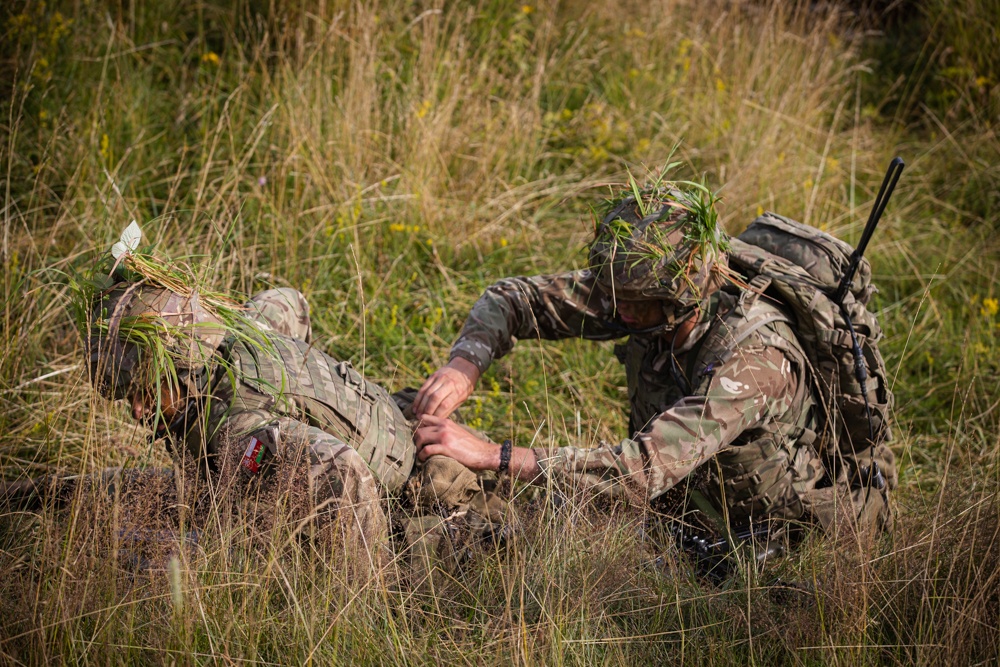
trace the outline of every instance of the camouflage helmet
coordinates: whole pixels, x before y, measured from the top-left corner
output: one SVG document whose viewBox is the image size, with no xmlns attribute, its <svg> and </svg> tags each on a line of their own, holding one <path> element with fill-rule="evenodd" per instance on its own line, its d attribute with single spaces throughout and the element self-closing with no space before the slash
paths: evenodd
<svg viewBox="0 0 1000 667">
<path fill-rule="evenodd" d="M 159 381 L 161 373 L 183 385 L 189 394 L 202 389 L 206 366 L 225 336 L 226 329 L 221 320 L 202 305 L 197 290 L 186 296 L 161 287 L 148 285 L 140 282 L 119 282 L 95 295 L 92 305 L 86 347 L 93 382 L 99 391 L 110 398 L 123 398 L 136 382 L 149 384 Z"/>
<path fill-rule="evenodd" d="M 669 189 L 648 197 L 644 195 L 642 203 L 631 195 L 612 203 L 611 208 L 596 227 L 594 239 L 589 248 L 589 265 L 603 289 L 613 298 L 631 301 L 654 300 L 666 302 L 678 309 L 687 310 L 698 305 L 721 285 L 726 266 L 725 247 L 728 239 L 720 229 L 712 205 L 715 199 L 709 198 L 707 209 L 699 195 Z"/>
</svg>

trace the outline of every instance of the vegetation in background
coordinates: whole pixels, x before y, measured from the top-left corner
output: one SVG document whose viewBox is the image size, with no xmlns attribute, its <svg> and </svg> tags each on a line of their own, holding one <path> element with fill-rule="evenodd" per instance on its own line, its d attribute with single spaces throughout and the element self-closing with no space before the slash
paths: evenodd
<svg viewBox="0 0 1000 667">
<path fill-rule="evenodd" d="M 111 465 L 153 467 L 170 461 L 118 405 L 109 405 L 90 390 L 65 276 L 114 241 L 133 218 L 156 245 L 218 290 L 250 293 L 272 285 L 295 285 L 311 299 L 317 345 L 391 388 L 415 385 L 442 363 L 470 305 L 490 282 L 504 275 L 562 271 L 584 265 L 593 207 L 630 173 L 656 173 L 679 143 L 680 177 L 721 189 L 720 224 L 734 234 L 767 208 L 856 241 L 890 157 L 900 154 L 908 164 L 869 252 L 881 292 L 876 300 L 897 401 L 894 448 L 902 465 L 895 533 L 872 549 L 816 535 L 787 561 L 762 567 L 746 562 L 721 586 L 698 580 L 683 556 L 650 538 L 643 507 L 554 509 L 526 502 L 508 546 L 476 549 L 458 577 L 430 589 L 405 583 L 406 563 L 394 560 L 373 577 L 359 575 L 344 552 L 324 550 L 277 524 L 269 553 L 247 557 L 240 548 L 252 526 L 223 522 L 151 570 L 134 567 L 120 529 L 131 507 L 122 497 L 98 523 L 87 508 L 100 503 L 82 490 L 68 511 L 0 518 L 0 662 L 207 662 L 356 663 L 470 662 L 567 663 L 966 663 L 998 659 L 1000 444 L 1000 282 L 996 217 L 1000 200 L 1000 95 L 995 2 L 927 2 L 918 22 L 887 22 L 880 33 L 836 5 L 758 2 L 417 3 L 379 0 L 367 3 L 210 3 L 12 2 L 0 9 L 0 167 L 1 171 L 0 470 L 4 476 L 89 473 Z M 626 433 L 624 377 L 607 344 L 521 342 L 516 352 L 491 368 L 462 414 L 468 423 L 519 444 L 610 441 Z"/>
</svg>

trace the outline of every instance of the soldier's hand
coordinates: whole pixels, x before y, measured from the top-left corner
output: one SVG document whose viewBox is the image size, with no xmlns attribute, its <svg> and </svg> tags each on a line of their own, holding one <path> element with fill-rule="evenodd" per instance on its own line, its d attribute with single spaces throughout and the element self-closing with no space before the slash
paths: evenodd
<svg viewBox="0 0 1000 667">
<path fill-rule="evenodd" d="M 413 404 L 413 411 L 416 416 L 432 415 L 438 417 L 447 417 L 471 395 L 479 376 L 478 368 L 471 362 L 460 357 L 455 357 L 446 365 L 440 368 L 426 380 L 418 392 Z"/>
<path fill-rule="evenodd" d="M 474 471 L 485 470 L 497 470 L 500 458 L 500 446 L 477 437 L 468 430 L 447 419 L 425 414 L 414 435 L 414 440 L 417 446 L 417 458 L 422 461 L 433 455 L 444 455 L 454 459 Z"/>
</svg>

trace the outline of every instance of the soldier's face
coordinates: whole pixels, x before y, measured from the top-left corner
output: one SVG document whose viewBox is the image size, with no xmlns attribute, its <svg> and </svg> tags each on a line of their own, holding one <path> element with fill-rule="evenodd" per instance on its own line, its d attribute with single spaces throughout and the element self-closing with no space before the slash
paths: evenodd
<svg viewBox="0 0 1000 667">
<path fill-rule="evenodd" d="M 650 300 L 632 301 L 618 299 L 616 303 L 616 311 L 620 320 L 629 327 L 635 329 L 643 329 L 666 324 L 666 316 L 662 306 L 658 301 Z"/>
<path fill-rule="evenodd" d="M 159 433 L 164 431 L 177 412 L 184 407 L 183 395 L 179 388 L 166 382 L 160 382 L 158 387 L 134 387 L 130 392 L 128 398 L 131 405 L 133 417 L 137 420 L 155 429 Z"/>
</svg>

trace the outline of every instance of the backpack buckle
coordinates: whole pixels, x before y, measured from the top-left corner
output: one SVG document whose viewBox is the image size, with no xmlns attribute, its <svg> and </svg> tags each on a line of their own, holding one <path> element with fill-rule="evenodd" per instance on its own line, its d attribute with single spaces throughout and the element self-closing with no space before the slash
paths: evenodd
<svg viewBox="0 0 1000 667">
<path fill-rule="evenodd" d="M 759 273 L 747 282 L 747 288 L 743 290 L 736 307 L 744 314 L 750 311 L 760 297 L 770 285 L 772 281 L 771 277 L 763 273 Z"/>
</svg>

